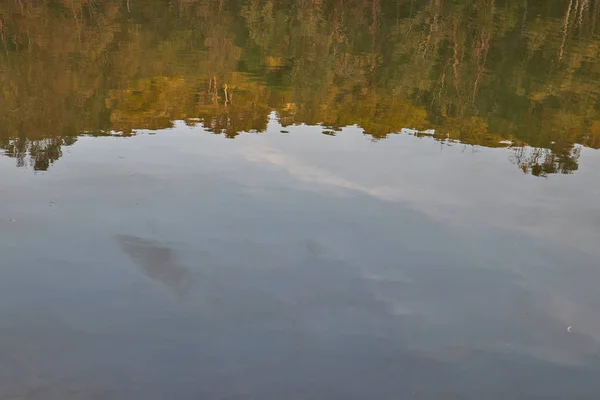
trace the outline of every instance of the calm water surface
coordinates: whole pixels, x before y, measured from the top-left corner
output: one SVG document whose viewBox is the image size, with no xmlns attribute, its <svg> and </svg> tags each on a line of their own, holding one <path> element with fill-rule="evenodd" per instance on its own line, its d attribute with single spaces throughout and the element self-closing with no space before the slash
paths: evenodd
<svg viewBox="0 0 600 400">
<path fill-rule="evenodd" d="M 0 387 L 0 399 L 482 399 L 597 399 L 600 394 L 600 133 L 600 2 L 593 0 L 454 0 L 334 0 L 26 1 L 7 0 L 0 3 Z"/>
</svg>

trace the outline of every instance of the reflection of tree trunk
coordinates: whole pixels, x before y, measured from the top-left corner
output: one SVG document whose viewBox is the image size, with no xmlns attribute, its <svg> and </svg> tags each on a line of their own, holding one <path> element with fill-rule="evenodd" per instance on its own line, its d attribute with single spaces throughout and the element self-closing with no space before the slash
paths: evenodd
<svg viewBox="0 0 600 400">
<path fill-rule="evenodd" d="M 419 49 L 423 49 L 422 52 L 422 56 L 424 59 L 428 51 L 432 36 L 433 32 L 437 31 L 437 27 L 439 15 L 440 0 L 431 0 L 430 5 L 431 3 L 431 7 L 435 10 L 433 17 L 430 21 L 428 18 L 428 22 L 431 21 L 429 24 L 429 31 L 427 36 L 424 42 L 419 44 Z"/>
<path fill-rule="evenodd" d="M 440 88 L 438 94 L 438 98 L 440 98 L 441 100 L 443 90 L 445 85 L 446 71 L 450 62 L 450 59 L 448 59 L 442 71 L 439 82 L 440 84 Z M 435 95 L 434 95 L 431 102 L 430 107 L 433 107 L 434 101 L 435 103 Z"/>
<path fill-rule="evenodd" d="M 77 16 L 77 11 L 74 2 L 74 0 L 71 0 L 72 13 L 74 18 L 77 29 L 78 43 L 79 41 L 80 50 L 83 50 L 83 48 L 81 36 L 82 29 Z"/>
<path fill-rule="evenodd" d="M 583 17 L 584 13 L 587 9 L 589 5 L 589 0 L 582 0 L 581 6 L 580 6 L 579 10 L 578 21 L 578 25 L 580 29 L 580 35 L 583 25 Z"/>
<path fill-rule="evenodd" d="M 377 59 L 376 54 L 377 53 L 375 48 L 376 42 L 376 37 L 378 30 L 378 23 L 380 11 L 380 5 L 379 0 L 373 0 L 372 7 L 372 23 L 370 28 L 371 38 L 371 64 L 369 70 L 372 78 L 373 73 L 376 66 Z"/>
<path fill-rule="evenodd" d="M 458 95 L 459 93 L 458 86 L 460 78 L 459 79 L 458 67 L 460 63 L 458 55 L 459 53 L 459 49 L 457 35 L 459 20 L 454 22 L 453 37 L 453 43 L 454 41 L 453 50 L 453 61 L 454 83 L 454 87 Z"/>
<path fill-rule="evenodd" d="M 431 39 L 433 33 L 436 29 L 439 15 L 437 12 L 433 17 L 433 19 L 430 25 L 429 33 L 428 33 L 427 37 L 421 47 L 423 47 L 423 52 L 422 56 L 424 59 L 428 50 Z"/>
<path fill-rule="evenodd" d="M 8 50 L 6 42 L 6 38 L 4 28 L 4 23 L 2 19 L 0 19 L 0 35 L 3 45 L 7 57 L 8 59 L 9 53 L 8 55 Z"/>
<path fill-rule="evenodd" d="M 573 0 L 570 0 L 570 2 L 566 12 L 565 15 L 563 34 L 562 42 L 560 47 L 559 54 L 559 61 L 562 60 L 567 35 L 571 9 L 573 4 Z"/>
<path fill-rule="evenodd" d="M 521 32 L 521 36 L 523 36 L 525 32 L 525 28 L 527 15 L 528 7 L 528 1 L 526 0 L 524 0 L 523 10 L 522 23 Z"/>
<path fill-rule="evenodd" d="M 477 71 L 472 94 L 472 101 L 475 102 L 480 79 L 484 72 L 487 61 L 487 57 L 489 50 L 489 44 L 493 34 L 493 30 L 495 10 L 495 0 L 491 0 L 490 5 L 490 12 L 489 23 L 490 29 L 482 28 L 481 33 L 474 45 L 475 46 L 479 45 L 479 47 L 475 47 L 473 53 L 473 57 L 477 65 Z"/>
<path fill-rule="evenodd" d="M 481 40 L 481 48 L 477 50 L 477 73 L 474 85 L 472 97 L 474 103 L 477 92 L 480 79 L 482 75 L 485 70 L 485 65 L 487 61 L 487 56 L 489 49 L 489 42 L 492 35 L 484 29 L 482 33 Z"/>
<path fill-rule="evenodd" d="M 230 100 L 228 92 L 228 85 L 226 84 L 225 83 L 223 87 L 224 89 L 224 94 L 225 100 L 224 104 L 226 105 L 230 103 Z"/>
<path fill-rule="evenodd" d="M 592 14 L 592 26 L 591 33 L 594 34 L 595 32 L 596 23 L 597 19 L 599 0 L 594 0 L 594 4 Z"/>
<path fill-rule="evenodd" d="M 213 104 L 218 105 L 218 91 L 217 80 L 216 76 L 213 76 L 210 81 L 209 92 L 212 96 L 212 98 Z"/>
<path fill-rule="evenodd" d="M 380 10 L 380 5 L 379 0 L 373 0 L 372 7 L 372 19 L 373 17 L 371 28 L 370 26 L 370 31 L 372 38 L 372 48 L 374 52 L 375 42 L 376 36 L 378 28 L 378 21 Z"/>
</svg>

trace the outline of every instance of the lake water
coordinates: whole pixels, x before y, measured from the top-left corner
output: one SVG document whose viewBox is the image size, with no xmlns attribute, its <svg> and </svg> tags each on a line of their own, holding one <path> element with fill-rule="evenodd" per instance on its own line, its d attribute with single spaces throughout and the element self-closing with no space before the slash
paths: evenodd
<svg viewBox="0 0 600 400">
<path fill-rule="evenodd" d="M 0 4 L 0 363 L 0 399 L 323 399 L 597 399 L 600 393 L 600 117 L 600 2 L 593 0 L 453 0 L 285 0 L 5 1 Z"/>
</svg>

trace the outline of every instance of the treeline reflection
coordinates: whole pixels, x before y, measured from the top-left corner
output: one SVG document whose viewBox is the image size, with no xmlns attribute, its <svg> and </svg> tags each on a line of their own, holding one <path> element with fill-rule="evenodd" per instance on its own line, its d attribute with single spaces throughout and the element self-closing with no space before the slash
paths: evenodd
<svg viewBox="0 0 600 400">
<path fill-rule="evenodd" d="M 357 125 L 378 140 L 408 127 L 417 131 L 434 130 L 433 138 L 491 147 L 510 146 L 516 148 L 512 160 L 525 172 L 540 175 L 576 172 L 581 145 L 600 148 L 599 63 L 600 41 L 598 37 L 599 1 L 538 0 L 166 0 L 142 1 L 56 0 L 34 1 L 8 0 L 0 3 L 0 147 L 21 166 L 32 165 L 35 170 L 45 170 L 61 156 L 63 147 L 74 143 L 79 135 L 132 134 L 141 129 L 164 129 L 180 119 L 232 138 L 245 131 L 264 132 L 273 110 L 283 126 L 300 123 L 324 125 L 324 133 L 334 133 L 344 126 Z"/>
</svg>

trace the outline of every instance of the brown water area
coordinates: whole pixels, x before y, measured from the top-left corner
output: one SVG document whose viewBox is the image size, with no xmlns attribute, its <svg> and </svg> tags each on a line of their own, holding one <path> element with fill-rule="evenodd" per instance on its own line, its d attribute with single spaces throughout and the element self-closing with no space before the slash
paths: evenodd
<svg viewBox="0 0 600 400">
<path fill-rule="evenodd" d="M 0 400 L 107 399 L 111 400 L 450 399 L 472 400 L 597 399 L 600 395 L 600 127 L 600 0 L 0 0 Z"/>
</svg>

